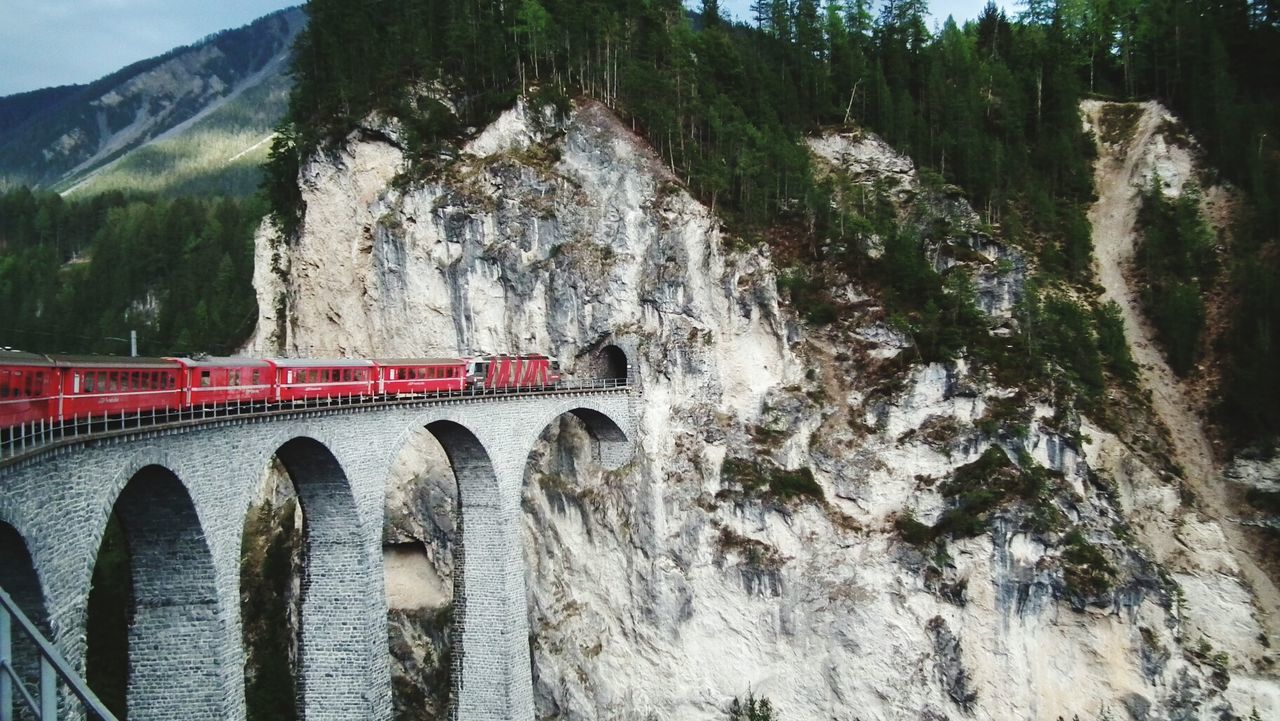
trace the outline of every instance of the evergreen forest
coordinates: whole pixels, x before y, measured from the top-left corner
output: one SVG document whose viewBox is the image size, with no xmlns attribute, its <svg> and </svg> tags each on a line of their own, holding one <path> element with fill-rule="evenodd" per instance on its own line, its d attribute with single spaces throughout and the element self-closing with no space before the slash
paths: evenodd
<svg viewBox="0 0 1280 721">
<path fill-rule="evenodd" d="M 253 235 L 265 212 L 260 200 L 143 197 L 110 191 L 84 200 L 64 200 L 60 195 L 21 188 L 0 195 L 0 309 L 0 344 L 32 351 L 128 355 L 130 330 L 137 330 L 140 355 L 169 355 L 231 352 L 252 330 L 258 312 L 251 282 L 253 267 Z"/>
<path fill-rule="evenodd" d="M 310 28 L 295 45 L 295 83 L 289 114 L 273 148 L 264 185 L 275 219 L 289 233 L 302 213 L 295 180 L 300 159 L 334 146 L 374 110 L 401 119 L 425 174 L 462 128 L 481 126 L 523 93 L 564 110 L 573 97 L 589 97 L 614 109 L 646 137 L 675 172 L 742 237 L 771 245 L 779 262 L 791 266 L 783 281 L 798 309 L 812 322 L 829 322 L 839 315 L 824 293 L 833 269 L 880 292 L 925 359 L 953 356 L 963 348 L 1032 381 L 1057 372 L 1087 405 L 1096 404 L 1108 373 L 1121 382 L 1133 375 L 1114 308 L 1090 307 L 1076 299 L 1092 297 L 1090 230 L 1084 213 L 1092 200 L 1093 139 L 1082 132 L 1081 99 L 1160 100 L 1183 118 L 1217 170 L 1245 196 L 1221 267 L 1187 266 L 1204 262 L 1204 222 L 1152 199 L 1142 217 L 1152 236 L 1139 260 L 1152 284 L 1145 301 L 1174 367 L 1185 373 L 1201 358 L 1204 295 L 1216 287 L 1230 289 L 1230 324 L 1214 352 L 1226 361 L 1220 419 L 1242 439 L 1272 436 L 1280 425 L 1280 247 L 1280 3 L 1273 0 L 1026 0 L 1008 13 L 991 2 L 975 20 L 929 28 L 927 0 L 756 0 L 746 22 L 728 20 L 715 0 L 704 0 L 692 11 L 678 0 L 520 0 L 500 4 L 470 0 L 312 0 Z M 815 176 L 801 137 L 825 126 L 869 127 L 939 179 L 962 189 L 992 229 L 1034 254 L 1039 272 L 1025 307 L 1020 341 L 1031 364 L 992 346 L 971 303 L 924 260 L 924 238 L 905 236 L 885 214 L 839 202 L 839 189 Z M 883 258 L 869 262 L 855 236 L 869 232 L 888 238 Z M 456 113 L 439 101 L 445 87 Z"/>
<path fill-rule="evenodd" d="M 1144 299 L 1175 369 L 1189 373 L 1206 352 L 1203 305 L 1212 292 L 1229 299 L 1228 327 L 1209 350 L 1225 364 L 1219 419 L 1241 440 L 1274 436 L 1280 421 L 1280 71 L 1280 0 L 1027 0 L 1005 10 L 990 3 L 975 20 L 929 25 L 927 0 L 755 0 L 747 20 L 730 20 L 714 0 L 692 7 L 675 0 L 311 0 L 309 27 L 295 43 L 291 105 L 270 153 L 260 200 L 159 199 L 112 193 L 73 202 L 20 189 L 0 197 L 0 303 L 6 310 L 2 343 L 37 350 L 123 351 L 128 328 L 142 329 L 144 353 L 224 352 L 243 340 L 253 322 L 251 234 L 259 217 L 268 210 L 287 236 L 295 232 L 303 209 L 296 179 L 303 159 L 332 150 L 373 111 L 400 120 L 420 177 L 440 169 L 447 148 L 525 95 L 566 112 L 572 99 L 589 98 L 609 106 L 643 135 L 694 194 L 716 210 L 742 242 L 769 244 L 785 273 L 780 284 L 809 323 L 831 323 L 841 312 L 826 293 L 837 273 L 879 293 L 924 360 L 952 357 L 963 350 L 1029 382 L 1063 378 L 1085 406 L 1098 403 L 1108 379 L 1122 383 L 1133 376 L 1114 308 L 1094 307 L 1087 208 L 1093 199 L 1093 139 L 1084 133 L 1078 104 L 1085 98 L 1162 101 L 1183 119 L 1215 167 L 1245 198 L 1227 239 L 1211 238 L 1182 205 L 1149 194 L 1142 217 L 1148 232 L 1138 259 L 1151 287 Z M 1013 352 L 990 338 L 961 281 L 942 278 L 925 258 L 926 239 L 899 231 L 874 198 L 848 203 L 842 189 L 815 174 L 801 137 L 820 128 L 846 125 L 870 128 L 913 158 L 932 182 L 962 189 L 992 232 L 1030 252 L 1038 269 Z M 858 239 L 872 233 L 886 239 L 884 256 L 869 260 Z M 1224 245 L 1211 261 L 1204 246 Z"/>
</svg>

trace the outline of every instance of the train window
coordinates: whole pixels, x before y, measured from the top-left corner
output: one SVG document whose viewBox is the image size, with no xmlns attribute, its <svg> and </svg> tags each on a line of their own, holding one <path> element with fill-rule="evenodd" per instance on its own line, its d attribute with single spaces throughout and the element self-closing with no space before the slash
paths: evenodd
<svg viewBox="0 0 1280 721">
<path fill-rule="evenodd" d="M 211 372 L 208 370 L 202 370 L 200 376 L 200 387 L 209 387 L 211 384 Z"/>
<path fill-rule="evenodd" d="M 116 372 L 108 372 L 106 375 L 106 392 L 111 393 L 118 392 L 119 388 L 119 374 Z"/>
<path fill-rule="evenodd" d="M 261 369 L 254 369 L 252 372 L 252 384 L 256 385 L 260 384 L 261 380 Z"/>
<path fill-rule="evenodd" d="M 141 372 L 135 372 L 131 374 L 130 381 L 130 390 L 137 390 L 142 387 L 141 376 Z"/>
</svg>

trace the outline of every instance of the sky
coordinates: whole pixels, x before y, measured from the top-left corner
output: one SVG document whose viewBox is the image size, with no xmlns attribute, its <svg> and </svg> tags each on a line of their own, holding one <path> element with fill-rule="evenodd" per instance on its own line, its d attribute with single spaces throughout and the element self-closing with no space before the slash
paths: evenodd
<svg viewBox="0 0 1280 721">
<path fill-rule="evenodd" d="M 273 11 L 299 4 L 302 0 L 0 0 L 0 96 L 58 85 L 87 83 L 134 62 L 164 53 L 174 47 L 190 44 L 218 31 L 242 26 Z"/>
<path fill-rule="evenodd" d="M 0 0 L 0 96 L 59 85 L 87 83 L 132 63 L 196 41 L 218 31 L 238 27 L 278 9 L 297 4 L 302 0 Z M 929 26 L 939 26 L 949 13 L 959 22 L 976 17 L 987 0 L 931 0 L 932 19 Z M 750 0 L 721 0 L 722 8 L 740 18 L 749 19 Z"/>
</svg>

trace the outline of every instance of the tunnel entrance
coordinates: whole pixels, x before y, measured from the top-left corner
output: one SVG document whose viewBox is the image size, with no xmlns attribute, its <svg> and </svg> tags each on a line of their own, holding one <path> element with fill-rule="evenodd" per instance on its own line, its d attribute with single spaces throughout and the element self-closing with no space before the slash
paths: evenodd
<svg viewBox="0 0 1280 721">
<path fill-rule="evenodd" d="M 629 376 L 629 363 L 626 353 L 616 345 L 606 345 L 597 352 L 596 377 L 611 380 L 625 381 Z"/>
</svg>

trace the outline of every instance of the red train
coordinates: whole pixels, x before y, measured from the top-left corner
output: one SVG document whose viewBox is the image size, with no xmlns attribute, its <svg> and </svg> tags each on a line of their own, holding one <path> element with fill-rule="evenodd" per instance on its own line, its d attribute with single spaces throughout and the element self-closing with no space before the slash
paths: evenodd
<svg viewBox="0 0 1280 721">
<path fill-rule="evenodd" d="M 47 355 L 0 350 L 0 429 L 26 424 L 135 413 L 251 403 L 279 404 L 298 403 L 320 398 L 417 396 L 448 392 L 509 392 L 554 387 L 562 380 L 557 360 L 544 355 L 503 355 L 458 359 L 356 359 L 144 358 Z"/>
</svg>

